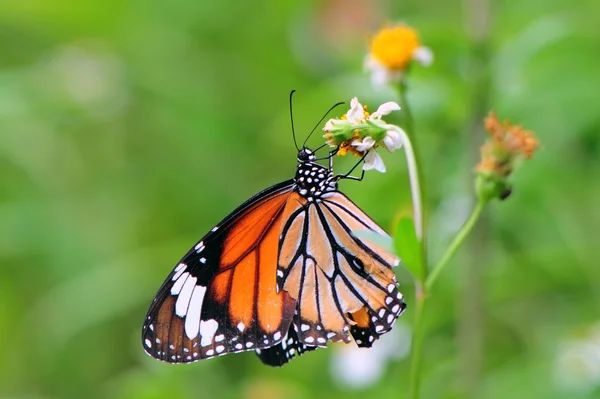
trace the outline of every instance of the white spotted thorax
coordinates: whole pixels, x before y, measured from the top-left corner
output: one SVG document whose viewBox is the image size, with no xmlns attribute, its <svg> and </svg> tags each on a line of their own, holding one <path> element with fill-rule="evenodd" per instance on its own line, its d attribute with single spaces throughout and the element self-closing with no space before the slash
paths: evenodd
<svg viewBox="0 0 600 399">
<path fill-rule="evenodd" d="M 297 153 L 298 164 L 294 181 L 296 185 L 298 193 L 309 201 L 317 199 L 325 193 L 337 190 L 337 180 L 330 169 L 316 162 L 316 156 L 311 150 L 304 148 Z"/>
</svg>

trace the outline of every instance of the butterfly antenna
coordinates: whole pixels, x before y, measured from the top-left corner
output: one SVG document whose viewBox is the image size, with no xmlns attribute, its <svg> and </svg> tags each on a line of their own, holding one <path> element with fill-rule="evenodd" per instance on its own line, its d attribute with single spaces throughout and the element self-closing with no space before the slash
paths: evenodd
<svg viewBox="0 0 600 399">
<path fill-rule="evenodd" d="M 292 103 L 293 94 L 294 94 L 296 90 L 292 90 L 290 93 L 289 102 L 290 114 L 292 133 L 294 142 L 295 148 L 296 146 L 297 151 L 300 151 L 297 144 L 295 133 L 293 116 Z"/>
<path fill-rule="evenodd" d="M 318 152 L 318 151 L 329 144 L 326 143 L 322 144 L 322 145 L 318 147 L 313 150 L 314 153 Z M 326 158 L 328 157 L 324 158 L 322 159 L 328 159 Z"/>
<path fill-rule="evenodd" d="M 335 104 L 328 110 L 315 126 L 305 140 L 303 144 L 303 148 L 306 144 L 306 143 L 310 137 L 314 132 L 316 129 L 329 114 L 331 111 L 340 105 L 344 104 L 346 103 L 342 101 Z"/>
</svg>

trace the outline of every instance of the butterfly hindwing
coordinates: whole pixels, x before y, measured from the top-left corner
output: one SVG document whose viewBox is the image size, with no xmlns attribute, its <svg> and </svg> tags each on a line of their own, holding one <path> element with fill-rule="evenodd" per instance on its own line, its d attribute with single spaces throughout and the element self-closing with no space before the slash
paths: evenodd
<svg viewBox="0 0 600 399">
<path fill-rule="evenodd" d="M 319 201 L 305 203 L 290 213 L 291 217 L 283 228 L 278 268 L 279 284 L 298 304 L 294 322 L 298 329 L 298 340 L 307 345 L 325 346 L 327 341 L 350 341 L 350 334 L 357 340 L 371 342 L 389 330 L 404 308 L 403 297 L 398 293 L 396 279 L 391 267 L 400 263 L 398 258 L 372 243 L 351 235 L 354 230 L 368 229 L 382 235 L 387 233 L 382 229 L 344 195 L 338 192 L 324 194 Z"/>
<path fill-rule="evenodd" d="M 289 328 L 288 332 L 278 344 L 268 348 L 256 351 L 258 356 L 263 363 L 271 366 L 278 367 L 282 366 L 290 361 L 295 355 L 301 356 L 303 353 L 317 349 L 317 347 L 305 345 L 299 341 L 298 336 L 296 332 L 297 326 L 291 325 Z"/>
</svg>

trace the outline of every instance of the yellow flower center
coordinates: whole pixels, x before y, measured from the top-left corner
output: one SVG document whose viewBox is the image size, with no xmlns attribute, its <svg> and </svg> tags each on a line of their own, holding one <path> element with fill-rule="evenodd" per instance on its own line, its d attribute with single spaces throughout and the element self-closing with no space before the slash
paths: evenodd
<svg viewBox="0 0 600 399">
<path fill-rule="evenodd" d="M 348 154 L 348 153 L 352 153 L 355 156 L 362 156 L 363 154 L 359 152 L 356 148 L 356 147 L 351 145 L 354 141 L 363 139 L 362 138 L 357 129 L 353 132 L 353 136 L 351 139 L 344 142 L 339 145 L 337 155 L 340 156 L 344 156 Z"/>
<path fill-rule="evenodd" d="M 405 69 L 409 62 L 412 60 L 414 51 L 421 46 L 416 31 L 404 25 L 399 25 L 394 27 L 384 28 L 379 31 L 373 39 L 371 43 L 371 55 L 388 68 L 394 70 Z"/>
</svg>

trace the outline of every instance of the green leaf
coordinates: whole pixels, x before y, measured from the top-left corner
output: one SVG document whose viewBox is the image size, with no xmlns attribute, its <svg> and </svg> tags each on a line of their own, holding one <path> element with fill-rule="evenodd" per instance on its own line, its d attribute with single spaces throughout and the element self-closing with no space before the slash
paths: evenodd
<svg viewBox="0 0 600 399">
<path fill-rule="evenodd" d="M 374 231 L 364 229 L 366 230 L 356 230 L 351 233 L 356 237 L 362 240 L 366 240 L 382 248 L 392 254 L 397 255 L 396 251 L 394 249 L 392 238 L 386 235 L 382 235 Z"/>
<path fill-rule="evenodd" d="M 401 260 L 417 279 L 424 275 L 422 261 L 420 243 L 416 236 L 414 224 L 412 219 L 408 217 L 403 217 L 399 222 L 393 240 L 395 252 L 400 256 Z"/>
</svg>

